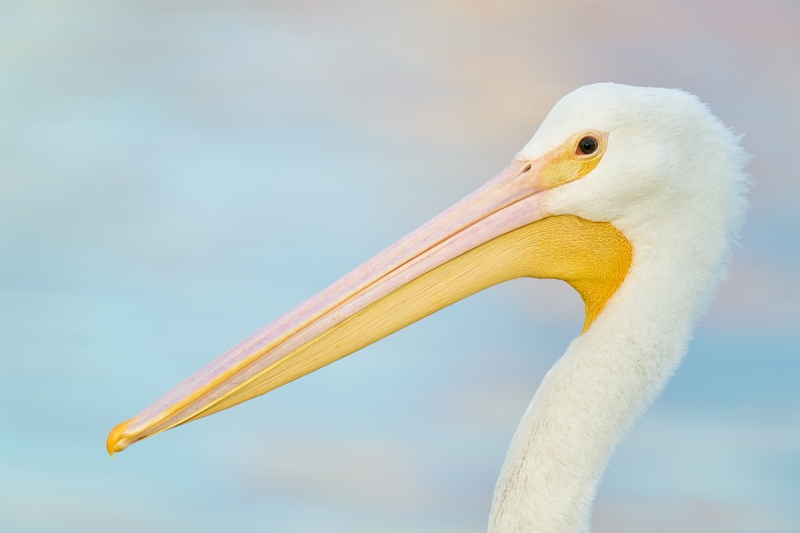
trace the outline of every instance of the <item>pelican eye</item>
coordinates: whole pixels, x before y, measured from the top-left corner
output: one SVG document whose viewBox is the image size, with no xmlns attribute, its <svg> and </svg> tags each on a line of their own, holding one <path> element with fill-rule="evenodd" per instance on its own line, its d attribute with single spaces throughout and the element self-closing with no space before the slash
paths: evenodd
<svg viewBox="0 0 800 533">
<path fill-rule="evenodd" d="M 595 137 L 591 136 L 583 136 L 578 143 L 577 148 L 577 152 L 584 155 L 589 155 L 595 153 L 597 150 L 599 145 L 598 141 Z"/>
</svg>

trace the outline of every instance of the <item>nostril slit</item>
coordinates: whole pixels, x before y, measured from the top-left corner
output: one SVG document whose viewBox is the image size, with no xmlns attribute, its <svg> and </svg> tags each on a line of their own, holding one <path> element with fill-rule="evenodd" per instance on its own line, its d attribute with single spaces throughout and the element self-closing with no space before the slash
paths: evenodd
<svg viewBox="0 0 800 533">
<path fill-rule="evenodd" d="M 526 165 L 522 171 L 524 173 L 525 173 L 531 170 L 531 165 L 530 163 Z"/>
</svg>

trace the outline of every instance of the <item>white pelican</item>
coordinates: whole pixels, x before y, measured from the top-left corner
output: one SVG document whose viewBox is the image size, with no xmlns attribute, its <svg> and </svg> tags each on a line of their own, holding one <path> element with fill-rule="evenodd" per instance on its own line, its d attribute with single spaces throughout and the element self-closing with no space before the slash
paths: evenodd
<svg viewBox="0 0 800 533">
<path fill-rule="evenodd" d="M 545 377 L 515 432 L 495 490 L 489 532 L 586 532 L 589 528 L 592 502 L 605 465 L 623 434 L 661 391 L 685 354 L 692 329 L 724 275 L 731 242 L 746 208 L 747 177 L 743 169 L 748 157 L 736 138 L 695 96 L 678 90 L 635 87 L 606 83 L 581 87 L 560 100 L 512 163 L 483 187 L 285 315 L 255 333 L 175 387 L 140 414 L 112 429 L 107 442 L 109 453 L 119 452 L 134 442 L 258 396 L 339 359 L 473 293 L 506 280 L 523 276 L 563 279 L 580 293 L 587 309 L 583 330 Z"/>
</svg>

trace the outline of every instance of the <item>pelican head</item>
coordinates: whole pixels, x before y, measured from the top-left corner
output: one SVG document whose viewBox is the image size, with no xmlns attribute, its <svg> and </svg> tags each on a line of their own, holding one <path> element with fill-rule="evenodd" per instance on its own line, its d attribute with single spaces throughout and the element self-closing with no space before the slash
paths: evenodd
<svg viewBox="0 0 800 533">
<path fill-rule="evenodd" d="M 745 211 L 746 155 L 735 136 L 694 96 L 681 91 L 603 83 L 580 88 L 561 99 L 511 164 L 483 187 L 280 318 L 255 333 L 175 387 L 140 414 L 112 429 L 107 446 L 112 454 L 144 438 L 248 400 L 320 368 L 473 293 L 506 280 L 523 276 L 563 279 L 579 292 L 587 306 L 583 330 L 544 379 L 513 438 L 494 496 L 489 530 L 568 532 L 588 531 L 591 502 L 604 467 L 621 436 L 664 386 L 685 353 L 692 328 L 724 275 L 730 244 Z"/>
</svg>

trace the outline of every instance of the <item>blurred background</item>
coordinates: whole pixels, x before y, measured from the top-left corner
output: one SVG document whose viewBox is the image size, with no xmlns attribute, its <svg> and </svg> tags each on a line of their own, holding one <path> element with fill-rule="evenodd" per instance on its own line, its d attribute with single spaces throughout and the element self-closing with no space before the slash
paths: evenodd
<svg viewBox="0 0 800 533">
<path fill-rule="evenodd" d="M 791 0 L 700 2 L 691 0 L 537 1 L 490 0 L 190 1 L 4 0 L 0 6 L 0 531 L 33 532 L 233 531 L 316 532 L 484 532 L 495 482 L 512 432 L 544 374 L 580 330 L 583 312 L 579 296 L 561 282 L 519 280 L 488 290 L 308 377 L 237 408 L 140 443 L 110 461 L 104 448 L 107 432 L 209 360 L 481 185 L 510 161 L 558 98 L 580 85 L 601 81 L 683 88 L 698 95 L 737 132 L 752 155 L 752 208 L 723 288 L 668 389 L 626 438 L 611 462 L 596 500 L 592 532 L 786 533 L 800 531 L 800 230 L 798 140 L 800 77 L 800 4 Z"/>
</svg>

